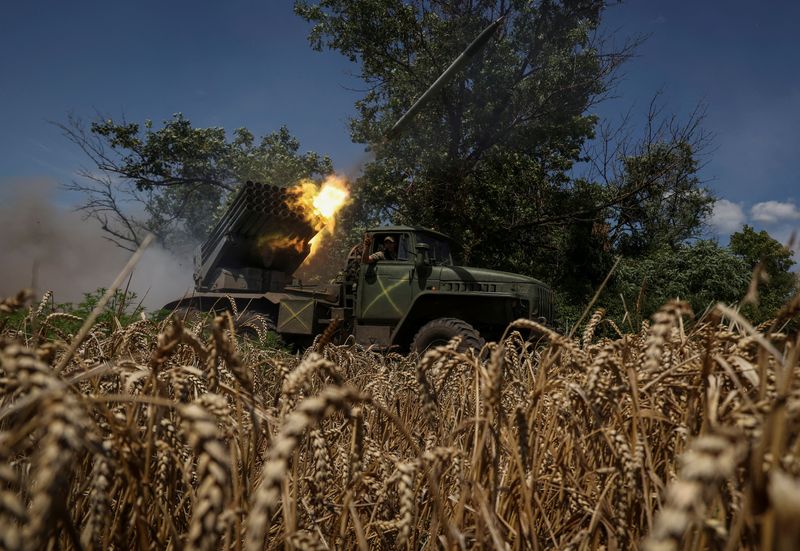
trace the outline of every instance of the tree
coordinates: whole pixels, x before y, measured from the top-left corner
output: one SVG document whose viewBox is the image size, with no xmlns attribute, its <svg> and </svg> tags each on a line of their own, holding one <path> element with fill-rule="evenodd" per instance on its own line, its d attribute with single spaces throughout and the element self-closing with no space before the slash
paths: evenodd
<svg viewBox="0 0 800 551">
<path fill-rule="evenodd" d="M 312 152 L 299 153 L 300 145 L 285 126 L 259 140 L 245 127 L 235 130 L 230 141 L 222 127 L 196 128 L 179 112 L 155 131 L 149 119 L 143 125 L 99 117 L 87 126 L 78 118 L 70 116 L 66 124 L 58 124 L 66 136 L 86 154 L 94 166 L 80 170 L 81 178 L 67 185 L 68 189 L 83 193 L 87 199 L 79 208 L 89 217 L 99 220 L 109 240 L 126 249 L 135 249 L 147 232 L 152 232 L 169 248 L 180 248 L 202 240 L 213 223 L 224 200 L 244 181 L 251 180 L 286 186 L 301 179 L 332 173 L 331 159 Z"/>
<path fill-rule="evenodd" d="M 756 279 L 756 283 L 759 284 L 757 301 L 747 309 L 747 313 L 755 322 L 761 322 L 772 316 L 799 290 L 797 275 L 790 271 L 795 264 L 790 250 L 772 237 L 765 231 L 756 232 L 752 226 L 745 225 L 741 231 L 733 233 L 730 237 L 730 248 L 734 254 L 741 258 Z"/>
<path fill-rule="evenodd" d="M 629 57 L 639 40 L 629 40 L 614 50 L 598 31 L 605 3 L 598 0 L 495 1 L 301 0 L 296 3 L 296 13 L 314 24 L 309 38 L 314 49 L 332 48 L 360 63 L 362 77 L 371 87 L 356 104 L 358 116 L 350 122 L 353 141 L 370 145 L 374 155 L 358 183 L 357 198 L 370 207 L 373 219 L 432 226 L 455 237 L 462 245 L 464 261 L 530 274 L 555 284 L 572 304 L 585 303 L 610 268 L 615 254 L 644 255 L 665 245 L 674 249 L 698 234 L 714 200 L 696 176 L 698 154 L 708 140 L 701 128 L 702 110 L 681 125 L 675 117 L 664 117 L 654 98 L 641 138 L 601 124 L 589 110 L 613 88 L 616 69 Z M 458 54 L 490 22 L 505 13 L 504 24 L 490 42 L 418 115 L 407 134 L 386 141 L 385 132 Z M 579 166 L 590 167 L 579 177 Z"/>
<path fill-rule="evenodd" d="M 690 244 L 682 244 L 674 248 L 663 246 L 639 258 L 627 258 L 622 260 L 614 276 L 614 280 L 601 302 L 608 310 L 610 316 L 620 320 L 626 315 L 637 322 L 648 317 L 670 299 L 678 298 L 688 301 L 696 313 L 700 314 L 708 307 L 720 301 L 729 304 L 736 304 L 746 295 L 750 272 L 745 261 L 730 250 L 710 240 L 700 240 Z"/>
<path fill-rule="evenodd" d="M 606 198 L 602 199 L 608 207 L 608 239 L 617 253 L 627 256 L 639 256 L 665 246 L 674 249 L 688 240 L 700 237 L 707 217 L 711 214 L 714 198 L 697 175 L 701 158 L 712 139 L 702 128 L 706 110 L 701 103 L 685 121 L 680 121 L 674 116 L 664 116 L 658 93 L 651 99 L 644 127 L 635 137 L 631 135 L 628 119 L 623 119 L 622 125 L 612 128 L 606 122 L 601 126 L 599 139 L 592 143 L 586 154 L 589 169 L 584 178 L 602 183 Z"/>
<path fill-rule="evenodd" d="M 763 230 L 759 232 L 746 225 L 742 230 L 731 235 L 729 247 L 722 247 L 713 240 L 699 240 L 672 246 L 666 243 L 639 256 L 630 256 L 622 259 L 599 303 L 607 309 L 609 316 L 620 320 L 626 316 L 636 322 L 647 318 L 668 300 L 676 298 L 687 300 L 697 314 L 718 302 L 734 305 L 741 304 L 747 295 L 752 276 L 759 282 L 761 270 L 766 276 L 759 285 L 758 304 L 744 304 L 742 310 L 746 317 L 755 323 L 760 323 L 772 317 L 799 289 L 797 275 L 790 271 L 794 263 L 791 252 Z M 574 320 L 580 315 L 580 310 L 570 309 L 567 314 Z"/>
<path fill-rule="evenodd" d="M 358 117 L 350 122 L 353 141 L 371 145 L 374 155 L 359 182 L 359 198 L 373 207 L 375 218 L 433 226 L 450 234 L 462 243 L 465 260 L 485 263 L 495 258 L 512 259 L 516 251 L 530 251 L 531 234 L 548 232 L 542 223 L 531 233 L 521 227 L 562 209 L 572 196 L 569 173 L 586 139 L 592 136 L 596 118 L 586 112 L 606 91 L 615 68 L 630 54 L 631 45 L 609 52 L 596 32 L 603 6 L 602 1 L 526 2 L 479 1 L 323 0 L 317 3 L 297 2 L 295 11 L 315 25 L 309 37 L 314 48 L 332 47 L 361 64 L 361 77 L 372 87 L 357 104 Z M 506 13 L 506 22 L 486 48 L 418 116 L 409 133 L 393 140 L 384 140 L 385 131 L 489 22 Z"/>
</svg>

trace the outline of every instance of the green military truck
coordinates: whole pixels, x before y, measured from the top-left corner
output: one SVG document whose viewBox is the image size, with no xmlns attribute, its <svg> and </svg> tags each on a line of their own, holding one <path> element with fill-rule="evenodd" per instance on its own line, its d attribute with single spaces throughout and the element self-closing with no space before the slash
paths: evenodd
<svg viewBox="0 0 800 551">
<path fill-rule="evenodd" d="M 373 244 L 368 254 L 377 252 L 386 237 L 392 237 L 397 249 L 393 259 L 369 263 L 360 262 L 363 251 L 353 248 L 340 278 L 330 285 L 304 286 L 294 283 L 292 276 L 310 253 L 309 243 L 322 225 L 293 208 L 288 189 L 250 182 L 242 186 L 226 212 L 197 251 L 194 293 L 164 306 L 186 317 L 205 311 L 233 310 L 240 332 L 274 330 L 286 340 L 300 345 L 309 344 L 315 336 L 325 331 L 343 340 L 352 335 L 357 343 L 389 349 L 422 351 L 460 334 L 463 347 L 480 347 L 484 339 L 496 340 L 511 321 L 523 317 L 553 325 L 554 295 L 544 283 L 529 277 L 494 270 L 461 266 L 454 262 L 449 237 L 427 228 L 404 226 L 378 227 L 367 230 Z M 396 123 L 386 137 L 397 136 L 413 117 L 457 71 L 482 49 L 505 19 L 504 15 L 485 29 Z"/>
<path fill-rule="evenodd" d="M 249 182 L 243 185 L 228 210 L 196 254 L 195 289 L 192 295 L 164 306 L 188 317 L 199 311 L 235 309 L 238 328 L 246 332 L 261 325 L 302 346 L 327 329 L 341 340 L 352 335 L 356 343 L 388 349 L 422 351 L 460 334 L 463 347 L 480 347 L 485 339 L 497 339 L 510 322 L 521 317 L 551 323 L 554 318 L 554 294 L 544 283 L 529 277 L 490 269 L 459 266 L 454 261 L 448 236 L 426 228 L 406 226 L 383 226 L 368 230 L 372 245 L 367 254 L 380 250 L 386 237 L 391 237 L 396 244 L 395 259 L 363 264 L 361 246 L 353 248 L 338 279 L 329 285 L 304 286 L 292 281 L 292 275 L 310 252 L 308 242 L 313 237 L 315 224 L 293 211 L 282 188 Z"/>
</svg>

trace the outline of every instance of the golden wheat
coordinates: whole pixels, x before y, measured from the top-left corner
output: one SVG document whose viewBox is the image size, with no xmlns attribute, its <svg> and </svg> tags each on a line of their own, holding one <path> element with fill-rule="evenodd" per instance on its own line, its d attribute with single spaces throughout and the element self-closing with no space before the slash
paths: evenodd
<svg viewBox="0 0 800 551">
<path fill-rule="evenodd" d="M 72 354 L 72 336 L 56 329 L 63 317 L 47 294 L 16 327 L 7 320 L 32 299 L 27 292 L 0 302 L 0 547 L 6 549 L 281 549 L 434 549 L 439 548 L 562 549 L 792 549 L 800 529 L 800 338 L 785 333 L 784 323 L 799 310 L 793 299 L 772 322 L 753 327 L 735 311 L 722 305 L 695 321 L 685 303 L 670 302 L 636 333 L 624 333 L 600 310 L 588 320 L 578 341 L 529 320 L 514 321 L 501 343 L 489 343 L 480 353 L 460 352 L 457 339 L 417 357 L 330 344 L 328 333 L 303 354 L 291 355 L 236 336 L 236 314 L 200 319 L 187 329 L 179 319 L 93 326 Z"/>
</svg>

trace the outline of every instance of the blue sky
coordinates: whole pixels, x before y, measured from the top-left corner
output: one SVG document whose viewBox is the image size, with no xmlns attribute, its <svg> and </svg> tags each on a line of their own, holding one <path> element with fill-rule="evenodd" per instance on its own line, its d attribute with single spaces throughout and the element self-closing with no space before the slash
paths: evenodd
<svg viewBox="0 0 800 551">
<path fill-rule="evenodd" d="M 661 90 L 668 109 L 685 116 L 699 101 L 707 105 L 706 129 L 714 135 L 713 145 L 700 174 L 720 199 L 712 219 L 712 230 L 726 242 L 726 235 L 746 222 L 771 232 L 775 237 L 785 241 L 793 231 L 800 229 L 800 141 L 798 134 L 800 127 L 800 2 L 747 2 L 735 1 L 628 2 L 610 9 L 605 21 L 607 28 L 620 30 L 623 34 L 644 33 L 649 35 L 636 56 L 623 70 L 626 76 L 618 89 L 619 98 L 600 106 L 600 113 L 608 117 L 617 116 L 632 105 L 640 117 L 654 91 Z"/>
<path fill-rule="evenodd" d="M 309 27 L 292 13 L 291 0 L 210 2 L 176 0 L 143 2 L 9 2 L 4 6 L 0 20 L 0 192 L 25 180 L 67 181 L 85 160 L 47 121 L 63 121 L 69 111 L 88 119 L 98 112 L 137 121 L 149 118 L 159 122 L 180 110 L 197 126 L 247 127 L 260 135 L 286 124 L 306 149 L 330 154 L 339 170 L 352 173 L 363 157 L 362 147 L 350 143 L 345 122 L 360 94 L 354 66 L 335 52 L 312 52 L 305 38 Z M 666 108 L 684 116 L 701 100 L 708 105 L 706 128 L 715 135 L 714 149 L 701 173 L 720 199 L 712 223 L 722 237 L 746 221 L 767 229 L 782 240 L 800 225 L 800 139 L 800 39 L 797 31 L 800 12 L 799 2 L 671 1 L 639 0 L 611 7 L 604 25 L 623 34 L 649 34 L 634 60 L 627 64 L 615 98 L 597 107 L 600 115 L 613 118 L 633 107 L 634 116 L 641 116 L 654 92 L 661 89 Z M 61 193 L 55 198 L 66 206 L 78 200 Z"/>
<path fill-rule="evenodd" d="M 158 123 L 180 110 L 197 126 L 247 127 L 260 135 L 286 124 L 301 139 L 302 147 L 330 154 L 340 166 L 355 162 L 361 148 L 350 143 L 345 124 L 358 93 L 346 89 L 360 86 L 348 61 L 335 54 L 319 54 L 308 48 L 306 23 L 292 14 L 292 2 L 238 0 L 230 2 L 147 1 L 137 2 L 16 2 L 5 5 L 0 31 L 0 178 L 23 177 L 68 178 L 83 159 L 48 121 L 64 121 L 68 111 L 90 119 L 97 111 L 117 117 L 123 113 L 130 122 L 151 118 Z"/>
</svg>

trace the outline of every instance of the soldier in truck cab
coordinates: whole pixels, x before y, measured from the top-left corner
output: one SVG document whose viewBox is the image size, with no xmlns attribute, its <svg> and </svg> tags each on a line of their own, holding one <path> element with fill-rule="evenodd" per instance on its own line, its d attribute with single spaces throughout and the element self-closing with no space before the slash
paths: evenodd
<svg viewBox="0 0 800 551">
<path fill-rule="evenodd" d="M 397 260 L 396 247 L 396 243 L 394 238 L 390 236 L 386 236 L 383 241 L 383 249 L 371 254 L 369 254 L 370 247 L 373 239 L 368 235 L 364 238 L 364 244 L 362 256 L 362 263 L 367 264 L 372 264 L 382 260 Z"/>
</svg>

